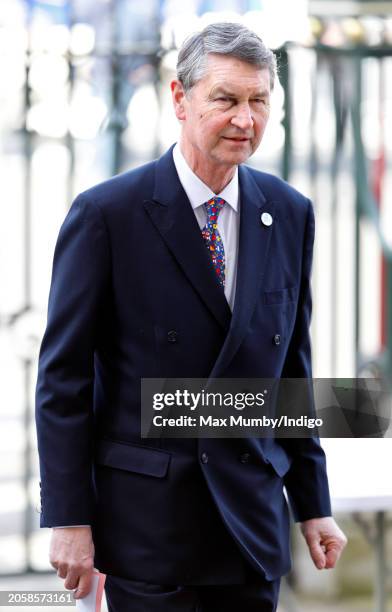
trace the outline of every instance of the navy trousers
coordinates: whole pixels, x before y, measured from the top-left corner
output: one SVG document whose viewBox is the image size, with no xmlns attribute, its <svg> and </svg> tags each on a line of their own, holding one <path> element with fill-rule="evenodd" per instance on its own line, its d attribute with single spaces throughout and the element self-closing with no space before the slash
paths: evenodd
<svg viewBox="0 0 392 612">
<path fill-rule="evenodd" d="M 158 585 L 150 583 L 125 579 L 108 575 L 106 576 L 105 590 L 109 612 L 275 612 L 277 607 L 280 583 L 280 579 L 269 581 L 250 569 L 245 582 L 241 584 L 225 585 Z"/>
</svg>

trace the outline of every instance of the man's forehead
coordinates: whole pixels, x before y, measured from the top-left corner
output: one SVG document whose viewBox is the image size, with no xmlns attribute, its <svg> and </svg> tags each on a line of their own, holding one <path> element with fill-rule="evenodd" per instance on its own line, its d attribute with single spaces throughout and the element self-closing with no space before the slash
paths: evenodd
<svg viewBox="0 0 392 612">
<path fill-rule="evenodd" d="M 202 80 L 206 81 L 214 87 L 223 87 L 227 89 L 234 87 L 240 83 L 252 87 L 261 87 L 264 89 L 270 84 L 270 75 L 268 67 L 263 67 L 257 66 L 228 55 L 209 54 L 206 67 L 206 71 Z"/>
</svg>

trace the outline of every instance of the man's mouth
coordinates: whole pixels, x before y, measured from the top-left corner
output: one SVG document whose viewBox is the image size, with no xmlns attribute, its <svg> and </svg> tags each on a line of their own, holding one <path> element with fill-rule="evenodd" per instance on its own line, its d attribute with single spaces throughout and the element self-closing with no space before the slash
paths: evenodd
<svg viewBox="0 0 392 612">
<path fill-rule="evenodd" d="M 225 136 L 222 138 L 229 140 L 237 142 L 245 142 L 249 140 L 250 140 L 250 138 L 242 137 L 231 137 Z"/>
</svg>

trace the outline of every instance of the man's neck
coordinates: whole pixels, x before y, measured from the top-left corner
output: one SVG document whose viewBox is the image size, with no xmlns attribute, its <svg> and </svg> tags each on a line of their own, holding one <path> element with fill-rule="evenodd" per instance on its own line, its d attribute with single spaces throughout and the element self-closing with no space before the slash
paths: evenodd
<svg viewBox="0 0 392 612">
<path fill-rule="evenodd" d="M 179 145 L 182 155 L 190 168 L 215 194 L 219 194 L 228 184 L 232 180 L 237 166 L 225 166 L 221 164 L 205 163 L 200 160 L 180 141 Z"/>
</svg>

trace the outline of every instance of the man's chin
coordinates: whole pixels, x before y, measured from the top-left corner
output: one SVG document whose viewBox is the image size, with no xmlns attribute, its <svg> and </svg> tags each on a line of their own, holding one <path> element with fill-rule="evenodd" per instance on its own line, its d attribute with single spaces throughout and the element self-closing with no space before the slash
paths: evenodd
<svg viewBox="0 0 392 612">
<path fill-rule="evenodd" d="M 229 165 L 238 165 L 242 163 L 246 162 L 252 153 L 252 151 L 245 151 L 239 152 L 239 151 L 234 153 L 228 154 L 224 156 L 224 162 L 226 162 L 228 166 Z"/>
<path fill-rule="evenodd" d="M 239 146 L 238 144 L 233 144 L 233 146 L 230 146 L 230 141 L 226 140 L 225 143 L 227 143 L 223 152 L 222 150 L 222 158 L 228 163 L 235 164 L 239 164 L 244 162 L 251 156 L 253 152 L 252 148 L 248 142 L 245 143 Z"/>
</svg>

